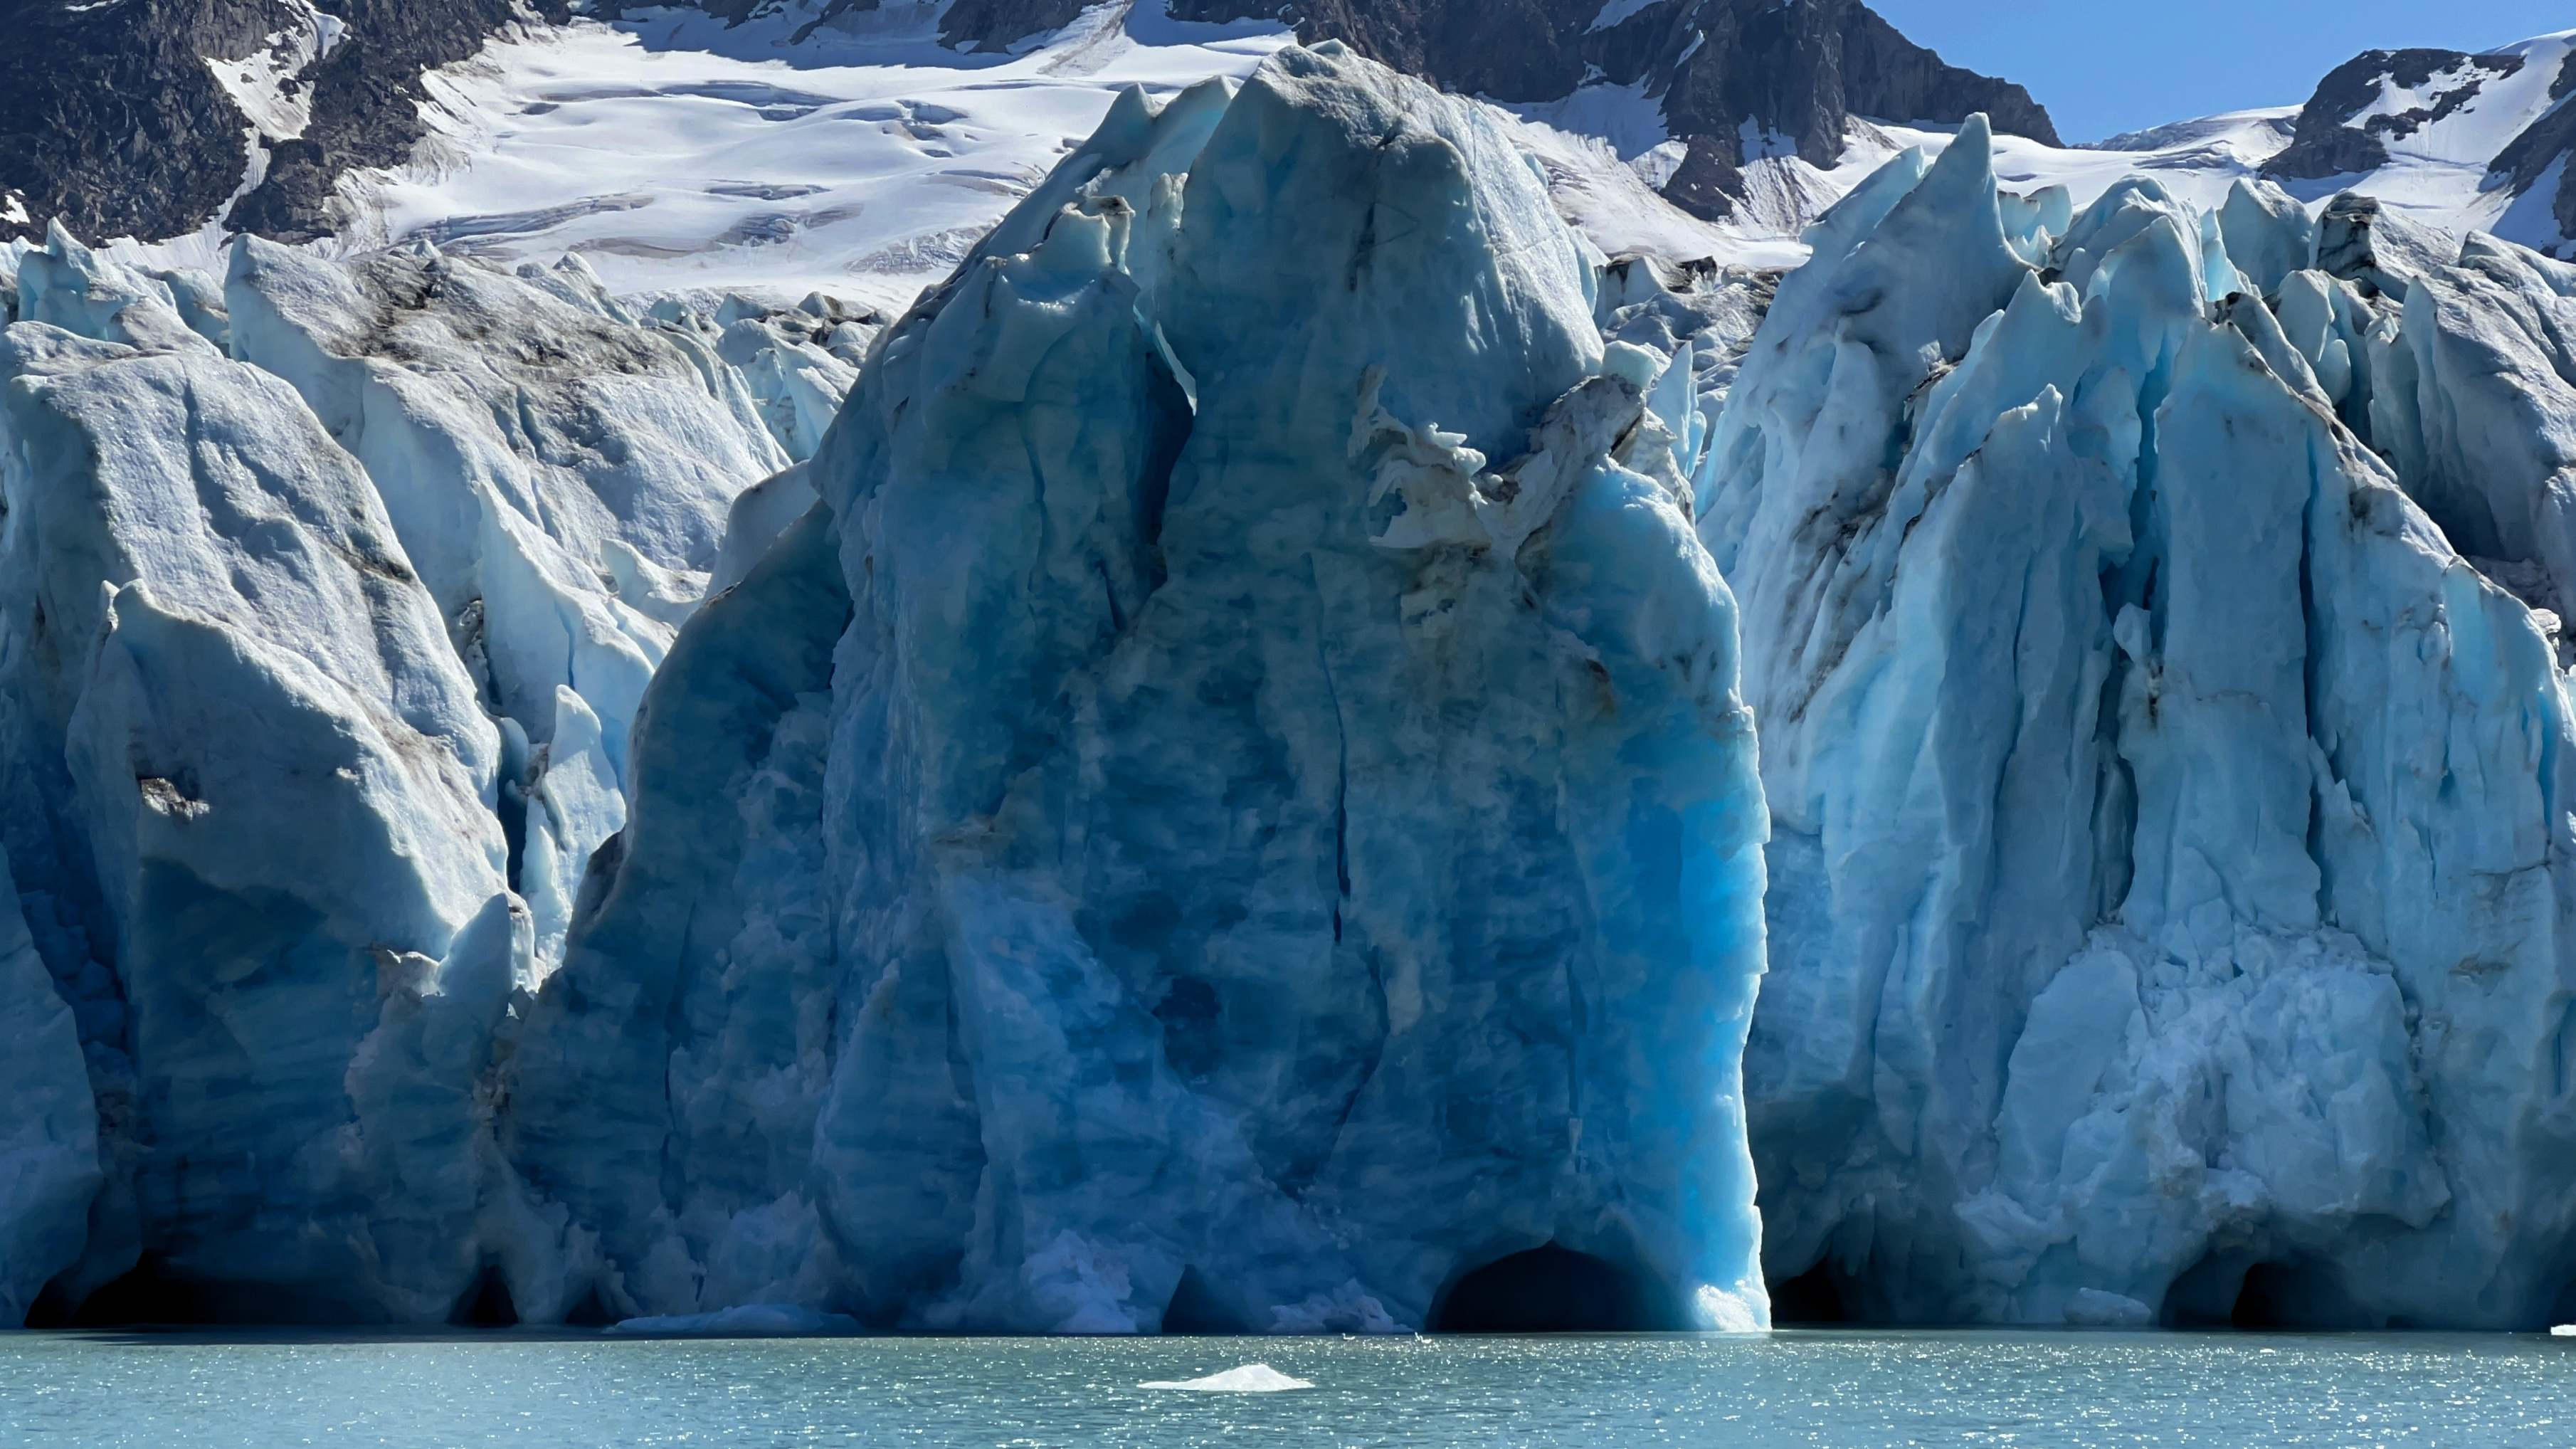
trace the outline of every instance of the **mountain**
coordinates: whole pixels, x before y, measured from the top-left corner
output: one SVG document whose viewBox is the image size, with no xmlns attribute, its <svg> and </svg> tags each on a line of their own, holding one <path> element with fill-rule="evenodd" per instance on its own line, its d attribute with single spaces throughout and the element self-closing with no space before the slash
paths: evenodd
<svg viewBox="0 0 2576 1449">
<path fill-rule="evenodd" d="M 941 274 L 1131 82 L 1162 96 L 1206 75 L 1238 76 L 1293 36 L 1329 38 L 1508 111 L 1564 210 L 1606 248 L 1771 267 L 1797 260 L 1799 232 L 1838 197 L 1907 146 L 1938 148 L 1966 114 L 1989 114 L 2010 185 L 2067 184 L 2079 203 L 2140 171 L 2211 207 L 2240 176 L 2265 175 L 2314 206 L 2342 189 L 2369 192 L 2410 220 L 2458 235 L 2481 227 L 2551 252 L 2576 244 L 2565 220 L 2571 49 L 2562 35 L 2472 58 L 2447 52 L 2372 53 L 2335 72 L 2304 111 L 2247 111 L 2070 149 L 2022 89 L 1945 65 L 1853 0 L 1524 1 L 1508 26 L 1488 23 L 1484 7 L 1327 4 L 1281 13 L 1241 0 L 1013 0 L 708 0 L 700 6 L 513 7 L 502 0 L 430 0 L 399 6 L 301 0 L 120 0 L 108 6 L 44 6 L 0 93 L 0 229 L 33 240 L 58 215 L 79 235 L 168 241 L 161 263 L 201 261 L 228 231 L 369 247 L 417 235 L 496 257 L 548 259 L 577 247 L 615 288 L 766 286 L 791 297 L 819 287 L 894 307 Z"/>
<path fill-rule="evenodd" d="M 2478 54 L 2423 49 L 2367 52 L 2328 75 L 2298 116 L 2290 144 L 2265 165 L 2264 174 L 2309 197 L 2327 190 L 2357 190 L 2457 231 L 2478 228 L 2549 252 L 2576 240 L 2576 187 L 2565 184 L 2571 156 L 2576 156 L 2576 32 L 2565 32 Z"/>
<path fill-rule="evenodd" d="M 502 0 L 113 0 L 109 5 L 35 5 L 33 40 L 1 62 L 0 143 L 15 142 L 0 189 L 16 200 L 0 222 L 33 239 L 57 215 L 82 236 L 170 239 L 210 223 L 298 241 L 340 230 L 332 188 L 345 173 L 397 166 L 433 130 L 442 87 L 424 74 L 471 58 L 487 43 L 571 18 L 563 0 L 524 9 Z M 2047 116 L 2020 88 L 1944 65 L 1855 0 L 1778 5 L 1765 0 L 1529 1 L 1498 25 L 1482 6 L 1432 5 L 1328 5 L 1294 22 L 1303 38 L 1343 37 L 1360 51 L 1462 92 L 1510 103 L 1560 101 L 1599 88 L 1657 100 L 1675 157 L 1662 190 L 1697 216 L 1730 215 L 1744 186 L 1743 161 L 1778 146 L 1822 167 L 1841 159 L 1852 115 L 1953 123 L 1982 110 L 2019 133 L 2054 142 Z M 823 65 L 852 39 L 909 30 L 948 55 L 912 47 L 915 63 L 999 58 L 1105 23 L 1072 0 L 962 0 L 928 5 L 847 0 L 706 0 L 701 13 L 727 33 L 702 38 L 713 49 Z M 1146 8 L 1176 22 L 1245 22 L 1279 32 L 1279 18 L 1241 0 L 1179 0 Z M 661 27 L 674 12 L 657 7 L 576 5 L 583 15 Z"/>
<path fill-rule="evenodd" d="M 39 238 L 57 217 L 87 237 L 163 240 L 221 221 L 234 230 L 299 239 L 329 230 L 325 204 L 336 178 L 351 168 L 396 166 L 423 134 L 424 73 L 474 56 L 489 37 L 522 20 L 566 21 L 571 12 L 557 0 L 155 0 L 62 3 L 28 0 L 14 7 L 15 42 L 0 60 L 0 205 L 0 234 Z"/>
<path fill-rule="evenodd" d="M 1666 143 L 1680 152 L 1660 190 L 1692 214 L 1715 220 L 1734 214 L 1745 192 L 1744 165 L 1764 155 L 1792 154 L 1828 169 L 1843 159 L 1854 117 L 1951 125 L 1983 112 L 1998 129 L 2052 145 L 2059 139 L 2046 113 L 2021 87 L 1945 64 L 1929 50 L 1913 45 L 1859 0 L 1519 0 L 1501 7 L 1459 0 L 1388 4 L 1323 0 L 1292 9 L 1301 41 L 1339 37 L 1358 51 L 1454 90 L 1512 105 L 1567 101 L 1587 91 L 1623 94 L 1659 110 Z M 1212 20 L 1271 13 L 1255 0 L 1188 0 L 1174 12 Z"/>
</svg>

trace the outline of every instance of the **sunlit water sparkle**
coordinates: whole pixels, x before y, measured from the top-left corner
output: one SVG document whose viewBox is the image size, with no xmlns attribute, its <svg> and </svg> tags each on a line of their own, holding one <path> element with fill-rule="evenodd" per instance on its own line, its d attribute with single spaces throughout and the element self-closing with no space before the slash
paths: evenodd
<svg viewBox="0 0 2576 1449">
<path fill-rule="evenodd" d="M 1121 1446 L 1792 1446 L 1873 1449 L 1920 1445 L 2139 1446 L 2534 1449 L 2576 1445 L 2576 1340 L 2534 1337 L 1796 1332 L 1759 1336 L 1304 1339 L 830 1339 L 687 1341 L 509 1334 L 419 1336 L 0 1334 L 0 1445 L 103 1446 L 634 1446 L 692 1445 Z M 1142 1383 L 1194 1380 L 1258 1362 L 1314 1389 L 1242 1394 L 1144 1390 Z"/>
</svg>

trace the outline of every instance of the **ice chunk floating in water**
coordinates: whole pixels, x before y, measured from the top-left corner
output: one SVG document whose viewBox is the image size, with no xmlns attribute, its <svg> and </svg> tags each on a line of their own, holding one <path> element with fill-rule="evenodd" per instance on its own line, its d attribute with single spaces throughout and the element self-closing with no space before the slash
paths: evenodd
<svg viewBox="0 0 2576 1449">
<path fill-rule="evenodd" d="M 1219 1372 L 1202 1378 L 1177 1381 L 1148 1381 L 1138 1385 L 1140 1389 L 1224 1393 L 1265 1393 L 1312 1389 L 1315 1384 L 1279 1372 L 1266 1364 L 1253 1364 Z"/>
</svg>

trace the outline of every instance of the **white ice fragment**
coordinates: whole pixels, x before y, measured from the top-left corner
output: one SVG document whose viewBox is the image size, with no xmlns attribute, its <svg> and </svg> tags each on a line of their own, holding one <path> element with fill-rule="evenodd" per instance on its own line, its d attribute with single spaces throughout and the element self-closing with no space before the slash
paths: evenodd
<svg viewBox="0 0 2576 1449">
<path fill-rule="evenodd" d="M 1188 1380 L 1141 1382 L 1138 1387 L 1146 1390 L 1224 1393 L 1265 1393 L 1314 1389 L 1315 1383 L 1282 1373 L 1263 1363 L 1255 1363 Z"/>
</svg>

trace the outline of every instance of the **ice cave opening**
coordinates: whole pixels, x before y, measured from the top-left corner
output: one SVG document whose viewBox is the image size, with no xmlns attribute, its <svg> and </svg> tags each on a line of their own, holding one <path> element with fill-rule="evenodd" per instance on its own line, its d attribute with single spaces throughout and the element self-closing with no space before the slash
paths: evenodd
<svg viewBox="0 0 2576 1449">
<path fill-rule="evenodd" d="M 1187 1267 L 1182 1272 L 1164 1312 L 1161 1331 L 1167 1334 L 1211 1336 L 1245 1335 L 1252 1331 L 1241 1315 L 1219 1296 L 1196 1267 Z"/>
<path fill-rule="evenodd" d="M 235 1321 L 209 1291 L 170 1272 L 160 1261 L 147 1255 L 135 1268 L 72 1304 L 59 1282 L 49 1285 L 31 1308 L 25 1325 L 30 1328 L 81 1329 L 130 1327 L 147 1325 L 188 1326 Z"/>
<path fill-rule="evenodd" d="M 2369 1317 L 2342 1292 L 2325 1272 L 2296 1261 L 2247 1260 L 2239 1255 L 2213 1254 L 2180 1275 L 2167 1296 L 2163 1318 L 2169 1328 L 2231 1328 L 2241 1330 L 2319 1329 L 2369 1322 Z M 2383 1326 L 2402 1328 L 2410 1325 L 2393 1321 Z"/>
<path fill-rule="evenodd" d="M 1428 1327 L 1436 1333 L 1529 1333 L 1678 1331 L 1692 1326 L 1677 1298 L 1647 1275 L 1596 1256 L 1550 1244 L 1513 1254 L 1461 1275 L 1437 1298 Z"/>
<path fill-rule="evenodd" d="M 498 1265 L 487 1265 L 469 1290 L 461 1296 L 450 1318 L 451 1326 L 485 1328 L 504 1328 L 518 1326 L 520 1319 L 513 1297 Z"/>
<path fill-rule="evenodd" d="M 1796 1276 L 1768 1285 L 1775 1327 L 1843 1326 L 1856 1321 L 1844 1297 L 1843 1286 L 1827 1260 Z"/>
</svg>

